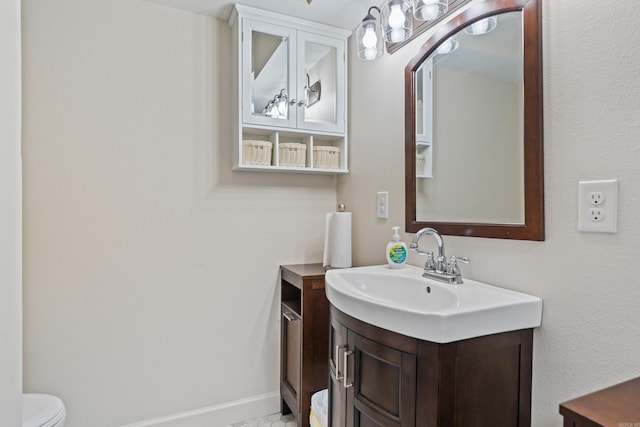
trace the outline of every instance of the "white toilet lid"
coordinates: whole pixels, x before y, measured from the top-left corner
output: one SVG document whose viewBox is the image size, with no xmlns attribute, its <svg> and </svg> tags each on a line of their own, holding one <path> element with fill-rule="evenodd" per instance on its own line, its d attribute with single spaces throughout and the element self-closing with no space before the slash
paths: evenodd
<svg viewBox="0 0 640 427">
<path fill-rule="evenodd" d="M 65 408 L 62 400 L 55 396 L 43 394 L 29 393 L 24 393 L 22 399 L 22 414 L 23 422 L 22 427 L 52 427 L 65 417 Z"/>
</svg>

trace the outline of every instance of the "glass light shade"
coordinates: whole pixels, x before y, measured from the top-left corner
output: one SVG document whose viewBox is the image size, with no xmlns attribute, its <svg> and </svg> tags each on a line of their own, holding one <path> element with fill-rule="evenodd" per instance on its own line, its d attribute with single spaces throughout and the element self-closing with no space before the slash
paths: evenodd
<svg viewBox="0 0 640 427">
<path fill-rule="evenodd" d="M 451 36 L 453 37 L 450 37 L 441 44 L 436 50 L 437 54 L 446 54 L 450 53 L 454 51 L 459 47 L 459 43 L 455 38 L 455 36 Z"/>
<path fill-rule="evenodd" d="M 414 0 L 413 13 L 414 17 L 419 20 L 425 21 L 429 21 L 434 20 L 443 15 L 447 12 L 448 8 L 448 2 L 445 0 Z"/>
<path fill-rule="evenodd" d="M 285 118 L 287 118 L 288 112 L 288 97 L 284 89 L 283 89 L 277 97 L 277 101 L 276 106 L 277 104 L 278 117 Z"/>
<path fill-rule="evenodd" d="M 410 12 L 411 6 L 410 2 L 405 0 L 388 0 L 382 8 L 381 12 L 384 37 L 387 42 L 396 43 L 402 42 L 409 39 L 412 34 L 412 21 Z"/>
<path fill-rule="evenodd" d="M 263 115 L 270 117 L 276 117 L 277 115 L 277 109 L 274 104 L 274 100 L 270 100 L 267 105 L 263 111 Z"/>
<path fill-rule="evenodd" d="M 497 21 L 496 17 L 489 17 L 475 22 L 464 29 L 464 33 L 471 35 L 480 35 L 485 34 L 495 29 L 497 25 Z"/>
<path fill-rule="evenodd" d="M 358 44 L 358 57 L 363 60 L 374 60 L 382 56 L 384 52 L 383 38 L 376 20 L 368 15 L 358 28 L 356 33 Z"/>
</svg>

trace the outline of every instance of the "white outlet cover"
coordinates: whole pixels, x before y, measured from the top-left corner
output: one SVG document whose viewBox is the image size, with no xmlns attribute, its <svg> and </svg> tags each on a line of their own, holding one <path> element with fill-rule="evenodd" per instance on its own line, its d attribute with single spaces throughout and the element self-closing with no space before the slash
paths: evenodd
<svg viewBox="0 0 640 427">
<path fill-rule="evenodd" d="M 591 232 L 617 233 L 617 179 L 610 179 L 608 180 L 580 181 L 578 187 L 578 231 Z M 591 195 L 594 193 L 603 193 L 602 203 L 593 204 Z M 603 215 L 594 220 L 592 215 L 595 211 L 602 212 Z"/>
</svg>

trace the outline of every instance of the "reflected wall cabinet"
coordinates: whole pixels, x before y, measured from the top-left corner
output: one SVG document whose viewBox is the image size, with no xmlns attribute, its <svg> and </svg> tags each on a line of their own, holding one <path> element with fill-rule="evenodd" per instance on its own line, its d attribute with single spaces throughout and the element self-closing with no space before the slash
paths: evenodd
<svg viewBox="0 0 640 427">
<path fill-rule="evenodd" d="M 229 21 L 233 29 L 233 68 L 234 88 L 232 101 L 234 114 L 234 169 L 245 170 L 344 173 L 348 172 L 346 125 L 346 47 L 349 31 L 236 4 Z"/>
<path fill-rule="evenodd" d="M 416 100 L 415 104 L 416 124 L 416 178 L 432 178 L 433 174 L 432 170 L 433 144 L 433 59 L 429 57 L 416 72 Z"/>
</svg>

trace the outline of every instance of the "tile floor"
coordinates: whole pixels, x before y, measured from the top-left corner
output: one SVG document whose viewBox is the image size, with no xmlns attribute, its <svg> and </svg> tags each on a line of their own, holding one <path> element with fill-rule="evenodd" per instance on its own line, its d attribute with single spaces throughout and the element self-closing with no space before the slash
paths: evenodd
<svg viewBox="0 0 640 427">
<path fill-rule="evenodd" d="M 226 427 L 299 427 L 299 424 L 295 421 L 295 417 L 292 415 L 288 415 L 274 414 L 264 417 L 250 420 L 238 423 L 233 424 Z"/>
</svg>

